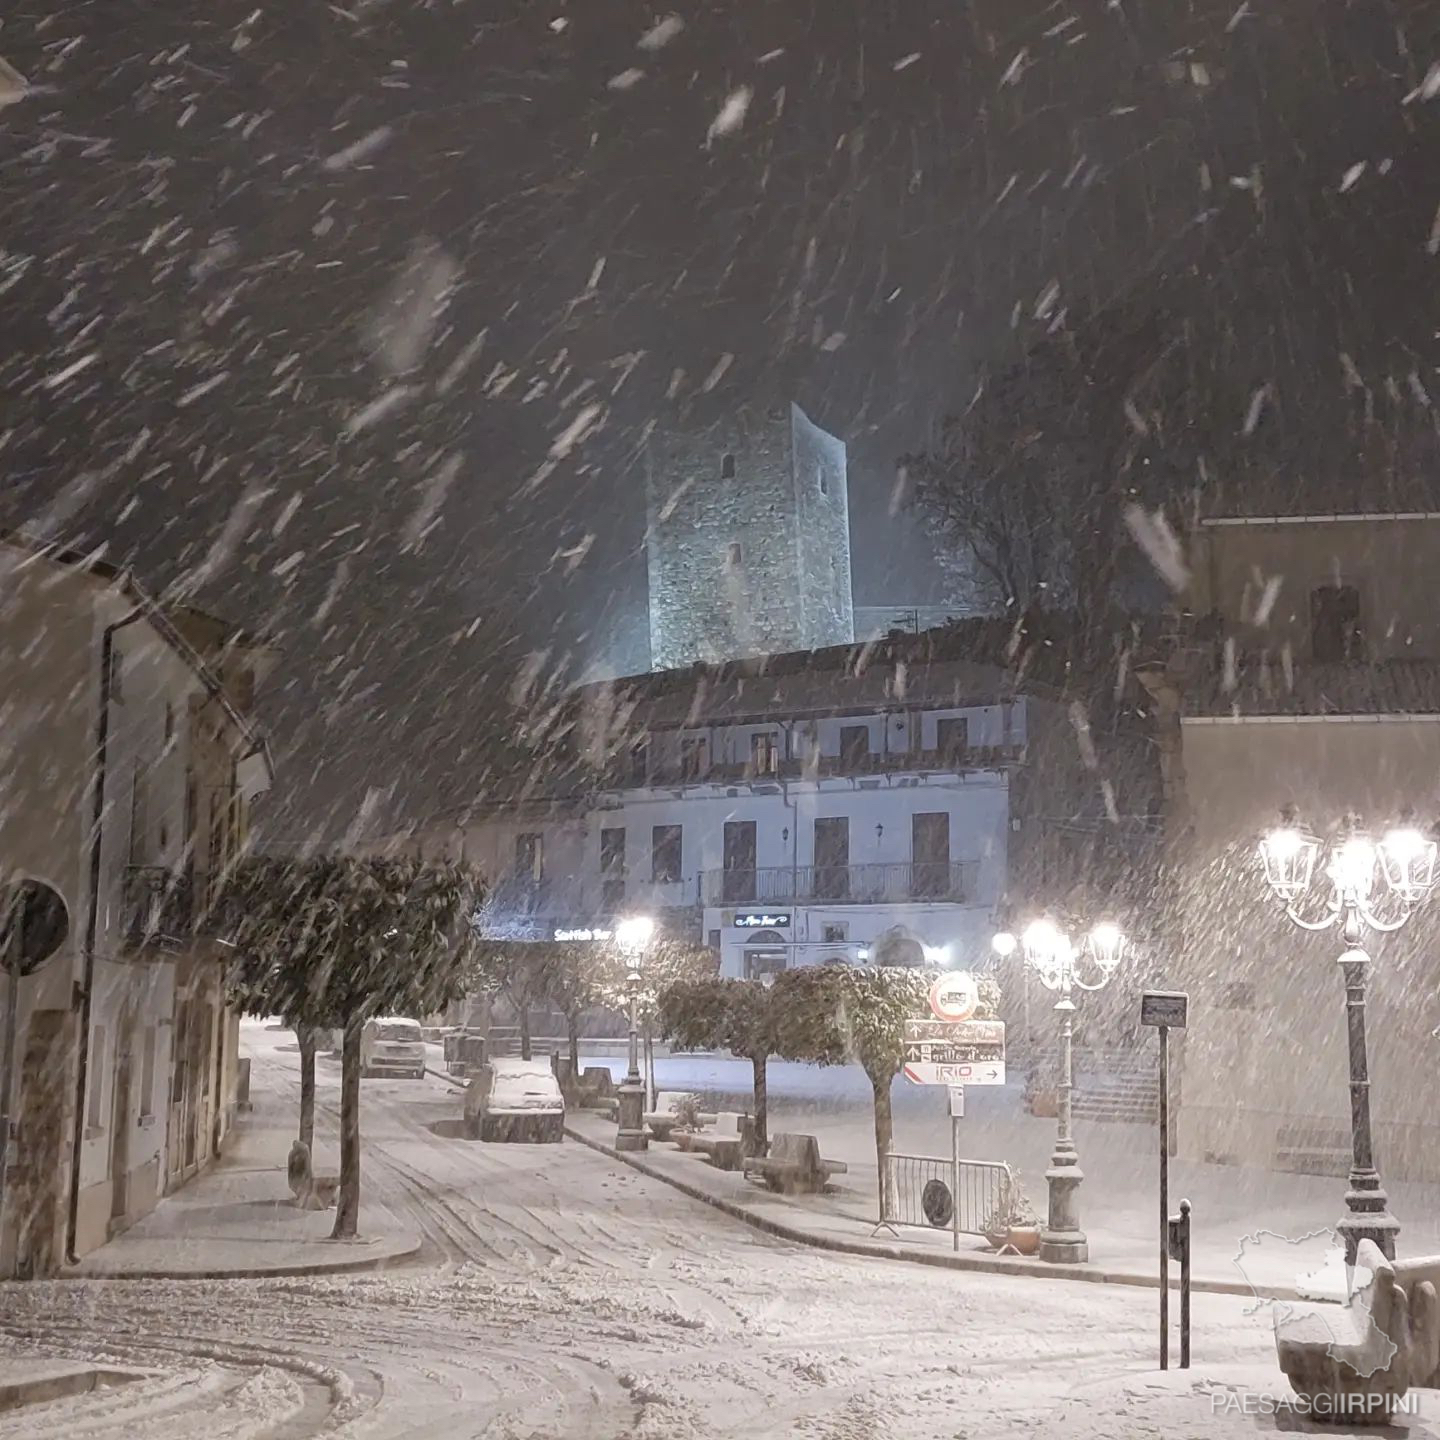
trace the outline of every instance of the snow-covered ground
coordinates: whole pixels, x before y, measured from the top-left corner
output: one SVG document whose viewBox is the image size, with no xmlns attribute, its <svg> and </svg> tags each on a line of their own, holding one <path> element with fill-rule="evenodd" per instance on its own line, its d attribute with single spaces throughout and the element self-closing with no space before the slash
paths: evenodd
<svg viewBox="0 0 1440 1440">
<path fill-rule="evenodd" d="M 0 1330 L 21 1353 L 78 1354 L 159 1370 L 157 1379 L 0 1418 L 2 1437 L 85 1436 L 249 1440 L 323 1433 L 352 1437 L 619 1437 L 956 1437 L 1251 1434 L 1254 1428 L 1216 1428 L 1210 1401 L 1194 1387 L 1148 1389 L 1154 1358 L 1154 1291 L 957 1273 L 824 1253 L 769 1239 L 581 1146 L 490 1146 L 457 1138 L 458 1097 L 441 1080 L 365 1082 L 366 1192 L 428 1241 L 422 1261 L 379 1275 L 282 1280 L 159 1282 L 67 1281 L 0 1288 Z M 1268 1319 L 1230 1296 L 1195 1296 L 1196 1361 L 1208 1367 L 1245 1367 L 1279 1385 Z M 295 1092 L 297 1064 L 284 1036 L 247 1025 L 253 1091 Z M 339 1070 L 322 1063 L 320 1127 L 333 1130 Z"/>
</svg>

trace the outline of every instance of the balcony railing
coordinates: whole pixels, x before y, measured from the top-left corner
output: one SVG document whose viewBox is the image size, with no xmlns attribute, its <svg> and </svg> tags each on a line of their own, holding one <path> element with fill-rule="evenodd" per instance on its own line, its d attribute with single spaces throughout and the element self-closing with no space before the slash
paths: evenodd
<svg viewBox="0 0 1440 1440">
<path fill-rule="evenodd" d="M 122 900 L 122 944 L 128 949 L 151 947 L 166 949 L 183 948 L 211 930 L 209 923 L 209 887 L 206 873 L 189 866 L 176 870 L 161 866 L 131 866 L 126 869 Z"/>
<path fill-rule="evenodd" d="M 703 873 L 702 891 L 706 905 L 765 904 L 812 902 L 867 904 L 911 902 L 962 902 L 974 891 L 974 862 L 900 862 L 867 864 L 714 870 Z"/>
<path fill-rule="evenodd" d="M 949 751 L 870 752 L 847 755 L 816 755 L 778 760 L 774 768 L 759 767 L 751 763 L 714 763 L 702 768 L 691 763 L 653 764 L 648 777 L 630 777 L 622 783 L 663 785 L 773 783 L 781 779 L 836 778 L 931 771 L 958 772 L 997 768 L 1024 760 L 1023 745 L 972 747 Z"/>
</svg>

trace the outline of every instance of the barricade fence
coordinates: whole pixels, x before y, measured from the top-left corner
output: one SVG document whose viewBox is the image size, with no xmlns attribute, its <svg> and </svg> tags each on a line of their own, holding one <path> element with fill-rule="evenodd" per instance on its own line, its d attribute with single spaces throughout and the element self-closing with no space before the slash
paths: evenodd
<svg viewBox="0 0 1440 1440">
<path fill-rule="evenodd" d="M 880 1225 L 903 1225 L 984 1235 L 987 1220 L 998 1212 L 1007 1213 L 1014 1180 L 1010 1166 L 1003 1162 L 979 1161 L 891 1153 L 887 1158 L 888 1179 L 888 1203 L 880 1219 Z"/>
</svg>

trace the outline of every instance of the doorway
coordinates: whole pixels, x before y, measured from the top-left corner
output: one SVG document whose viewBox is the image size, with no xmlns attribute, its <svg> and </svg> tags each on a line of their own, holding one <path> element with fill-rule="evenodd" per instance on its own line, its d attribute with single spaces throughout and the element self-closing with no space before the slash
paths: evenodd
<svg viewBox="0 0 1440 1440">
<path fill-rule="evenodd" d="M 111 1185 L 111 1225 L 126 1218 L 129 1208 L 130 1138 L 131 1120 L 133 1025 L 127 1021 L 121 1028 L 117 1050 L 111 1121 L 112 1129 L 110 1163 Z"/>
</svg>

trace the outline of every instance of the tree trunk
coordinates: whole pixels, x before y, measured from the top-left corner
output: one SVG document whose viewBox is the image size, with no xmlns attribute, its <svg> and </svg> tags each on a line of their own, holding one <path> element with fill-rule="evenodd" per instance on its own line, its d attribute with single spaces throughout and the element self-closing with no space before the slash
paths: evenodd
<svg viewBox="0 0 1440 1440">
<path fill-rule="evenodd" d="M 342 1059 L 340 1161 L 340 1182 L 336 1217 L 332 1239 L 353 1239 L 358 1233 L 360 1186 L 360 1099 L 362 1019 L 350 1020 L 345 1029 Z"/>
<path fill-rule="evenodd" d="M 767 1109 L 767 1073 L 768 1055 L 762 1054 L 752 1057 L 753 1077 L 753 1098 L 754 1114 L 752 1135 L 755 1155 L 764 1156 L 768 1153 Z"/>
<path fill-rule="evenodd" d="M 520 1034 L 521 1058 L 527 1061 L 533 1059 L 532 1048 L 532 1040 L 530 1028 L 530 1013 L 528 1005 L 523 1003 L 517 1006 L 518 1023 Z"/>
<path fill-rule="evenodd" d="M 580 1077 L 579 1050 L 578 1016 L 574 1013 L 567 1013 L 567 1029 L 569 1044 L 570 1065 L 573 1084 L 578 1085 Z"/>
<path fill-rule="evenodd" d="M 893 1120 L 891 1106 L 891 1085 L 894 1074 L 888 1074 L 882 1079 L 872 1075 L 871 1080 L 873 1093 L 874 1123 L 878 1172 L 879 1218 L 883 1220 L 889 1217 L 891 1201 L 888 1164 L 887 1160 L 893 1144 Z"/>
<path fill-rule="evenodd" d="M 299 1139 L 313 1154 L 314 1142 L 315 1080 L 316 1036 L 314 1029 L 307 1025 L 297 1025 L 296 1030 L 301 1062 L 300 1091 Z"/>
</svg>

